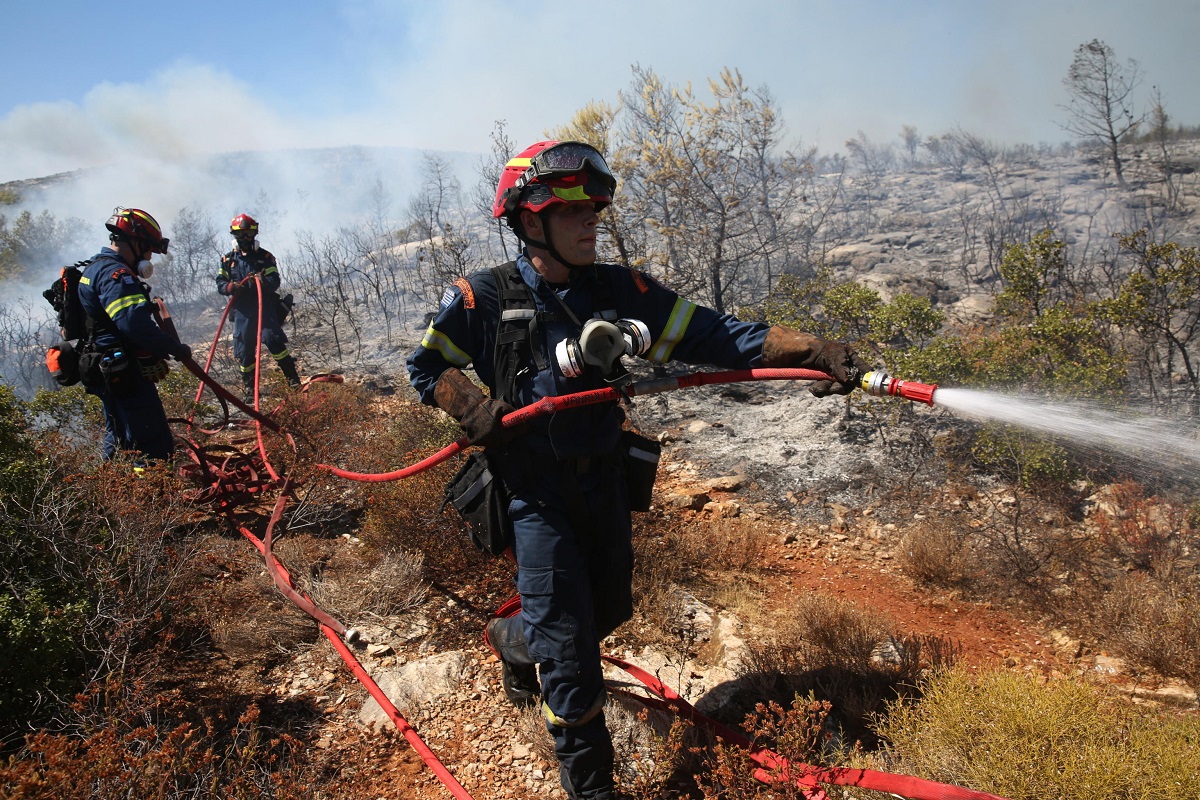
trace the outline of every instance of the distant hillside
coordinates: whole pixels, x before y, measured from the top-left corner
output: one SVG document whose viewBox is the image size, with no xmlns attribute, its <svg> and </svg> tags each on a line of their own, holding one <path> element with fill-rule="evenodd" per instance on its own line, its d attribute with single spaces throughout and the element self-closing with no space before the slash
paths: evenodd
<svg viewBox="0 0 1200 800">
<path fill-rule="evenodd" d="M 0 183 L 0 197 L 10 196 L 14 201 L 0 206 L 0 213 L 11 218 L 26 210 L 37 214 L 45 210 L 57 217 L 103 221 L 115 205 L 144 207 L 166 224 L 183 208 L 201 209 L 223 219 L 248 208 L 276 223 L 275 242 L 289 240 L 293 231 L 331 231 L 378 211 L 381 198 L 376 188 L 383 187 L 384 213 L 400 214 L 408 198 L 420 184 L 423 152 L 407 148 L 349 147 L 320 149 L 229 153 L 171 163 L 133 159 L 126 163 Z M 438 151 L 436 155 L 449 163 L 462 181 L 471 181 L 478 154 Z"/>
</svg>

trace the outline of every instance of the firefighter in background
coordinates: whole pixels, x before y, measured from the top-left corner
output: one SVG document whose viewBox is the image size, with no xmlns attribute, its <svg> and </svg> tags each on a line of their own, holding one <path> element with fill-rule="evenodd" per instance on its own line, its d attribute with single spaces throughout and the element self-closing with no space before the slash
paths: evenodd
<svg viewBox="0 0 1200 800">
<path fill-rule="evenodd" d="M 174 440 L 155 384 L 167 374 L 166 356 L 182 360 L 191 356 L 190 348 L 159 328 L 154 317 L 154 306 L 145 282 L 153 272 L 152 255 L 167 253 L 169 243 L 155 219 L 143 210 L 117 207 L 106 223 L 110 242 L 83 268 L 78 288 L 79 299 L 89 322 L 88 368 L 81 365 L 85 389 L 102 401 L 106 428 L 102 454 L 107 461 L 119 451 L 136 451 L 146 458 L 166 460 L 173 456 Z"/>
<path fill-rule="evenodd" d="M 232 316 L 234 329 L 233 342 L 234 355 L 239 364 L 247 402 L 253 402 L 257 345 L 256 332 L 259 327 L 259 299 L 251 276 L 257 276 L 262 287 L 261 342 L 274 359 L 292 387 L 299 387 L 300 381 L 295 360 L 287 348 L 287 338 L 282 326 L 287 310 L 279 298 L 280 277 L 275 256 L 257 244 L 258 223 L 247 214 L 239 214 L 231 220 L 230 231 L 234 238 L 234 248 L 223 256 L 216 280 L 218 294 L 233 298 Z"/>
<path fill-rule="evenodd" d="M 573 359 L 571 343 L 590 353 L 587 334 L 611 319 L 640 334 L 636 354 L 654 362 L 678 361 L 736 369 L 764 366 L 814 368 L 833 376 L 810 386 L 813 395 L 848 394 L 865 363 L 844 345 L 784 327 L 743 321 L 687 301 L 643 272 L 597 262 L 597 214 L 612 202 L 616 181 L 599 151 L 584 143 L 547 141 L 532 145 L 507 163 L 497 187 L 493 215 L 506 221 L 524 245 L 514 265 L 506 265 L 502 287 L 492 270 L 480 271 L 449 286 L 419 347 L 407 361 L 410 378 L 422 401 L 440 408 L 458 420 L 471 443 L 488 448 L 512 497 L 507 510 L 513 525 L 521 613 L 489 621 L 486 635 L 501 657 L 503 689 L 515 705 L 540 704 L 559 759 L 561 783 L 571 799 L 615 798 L 613 745 L 605 723 L 600 641 L 632 616 L 632 531 L 628 474 L 617 450 L 625 414 L 617 402 L 587 406 L 532 420 L 517 430 L 500 426 L 503 415 L 544 397 L 564 395 L 605 385 L 614 365 Z M 498 332 L 500 319 L 514 314 L 500 305 L 515 292 L 534 306 L 521 314 L 531 322 L 520 340 Z M 490 392 L 490 398 L 462 371 L 471 366 Z M 504 348 L 519 346 L 517 361 L 505 356 Z"/>
</svg>

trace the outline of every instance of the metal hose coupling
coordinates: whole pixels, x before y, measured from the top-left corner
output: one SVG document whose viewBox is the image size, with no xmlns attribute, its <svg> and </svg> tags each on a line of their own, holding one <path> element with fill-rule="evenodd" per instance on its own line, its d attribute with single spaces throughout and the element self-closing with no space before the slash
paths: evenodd
<svg viewBox="0 0 1200 800">
<path fill-rule="evenodd" d="M 904 381 L 891 377 L 885 371 L 877 370 L 864 373 L 859 382 L 860 388 L 869 394 L 880 397 L 893 396 L 899 396 L 911 401 L 924 403 L 932 407 L 934 393 L 937 388 L 937 384 L 925 384 L 912 381 Z"/>
</svg>

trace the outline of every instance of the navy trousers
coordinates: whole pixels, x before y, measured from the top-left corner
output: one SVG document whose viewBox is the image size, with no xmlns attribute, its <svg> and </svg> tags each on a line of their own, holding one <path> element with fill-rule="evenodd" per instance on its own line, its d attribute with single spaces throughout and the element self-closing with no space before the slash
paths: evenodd
<svg viewBox="0 0 1200 800">
<path fill-rule="evenodd" d="M 105 460 L 111 460 L 118 451 L 137 451 L 150 459 L 169 460 L 174 453 L 174 441 L 156 385 L 137 375 L 133 384 L 125 393 L 114 395 L 104 386 L 89 387 L 86 391 L 99 397 L 103 405 L 106 430 L 102 450 Z"/>
<path fill-rule="evenodd" d="M 586 464 L 575 461 L 544 463 L 526 490 L 518 493 L 510 504 L 518 569 L 517 585 L 522 601 L 521 621 L 531 658 L 538 663 L 543 702 L 564 725 L 547 722 L 559 758 L 564 788 L 571 797 L 587 798 L 612 792 L 613 748 L 602 712 L 577 725 L 604 697 L 599 641 L 632 616 L 632 531 L 628 500 L 620 465 L 612 459 L 597 459 Z"/>
</svg>

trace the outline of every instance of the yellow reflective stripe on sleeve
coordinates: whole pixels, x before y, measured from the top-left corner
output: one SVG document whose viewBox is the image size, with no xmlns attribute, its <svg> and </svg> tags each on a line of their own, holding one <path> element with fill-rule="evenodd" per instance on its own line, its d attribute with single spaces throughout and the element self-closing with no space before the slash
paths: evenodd
<svg viewBox="0 0 1200 800">
<path fill-rule="evenodd" d="M 432 323 L 427 330 L 421 342 L 422 347 L 440 353 L 444 359 L 452 365 L 460 368 L 468 366 L 472 361 L 471 357 L 454 345 L 447 336 L 434 328 Z"/>
<path fill-rule="evenodd" d="M 668 319 L 662 335 L 652 348 L 648 356 L 649 360 L 664 363 L 670 360 L 674 348 L 684 336 L 694 312 L 698 308 L 695 304 L 682 298 L 678 298 Z"/>
<path fill-rule="evenodd" d="M 276 266 L 270 266 L 263 271 L 262 274 L 264 276 L 277 273 L 278 271 Z"/>
<path fill-rule="evenodd" d="M 105 310 L 110 319 L 115 319 L 119 313 L 127 309 L 147 302 L 145 295 L 138 294 L 119 298 L 108 305 Z"/>
</svg>

